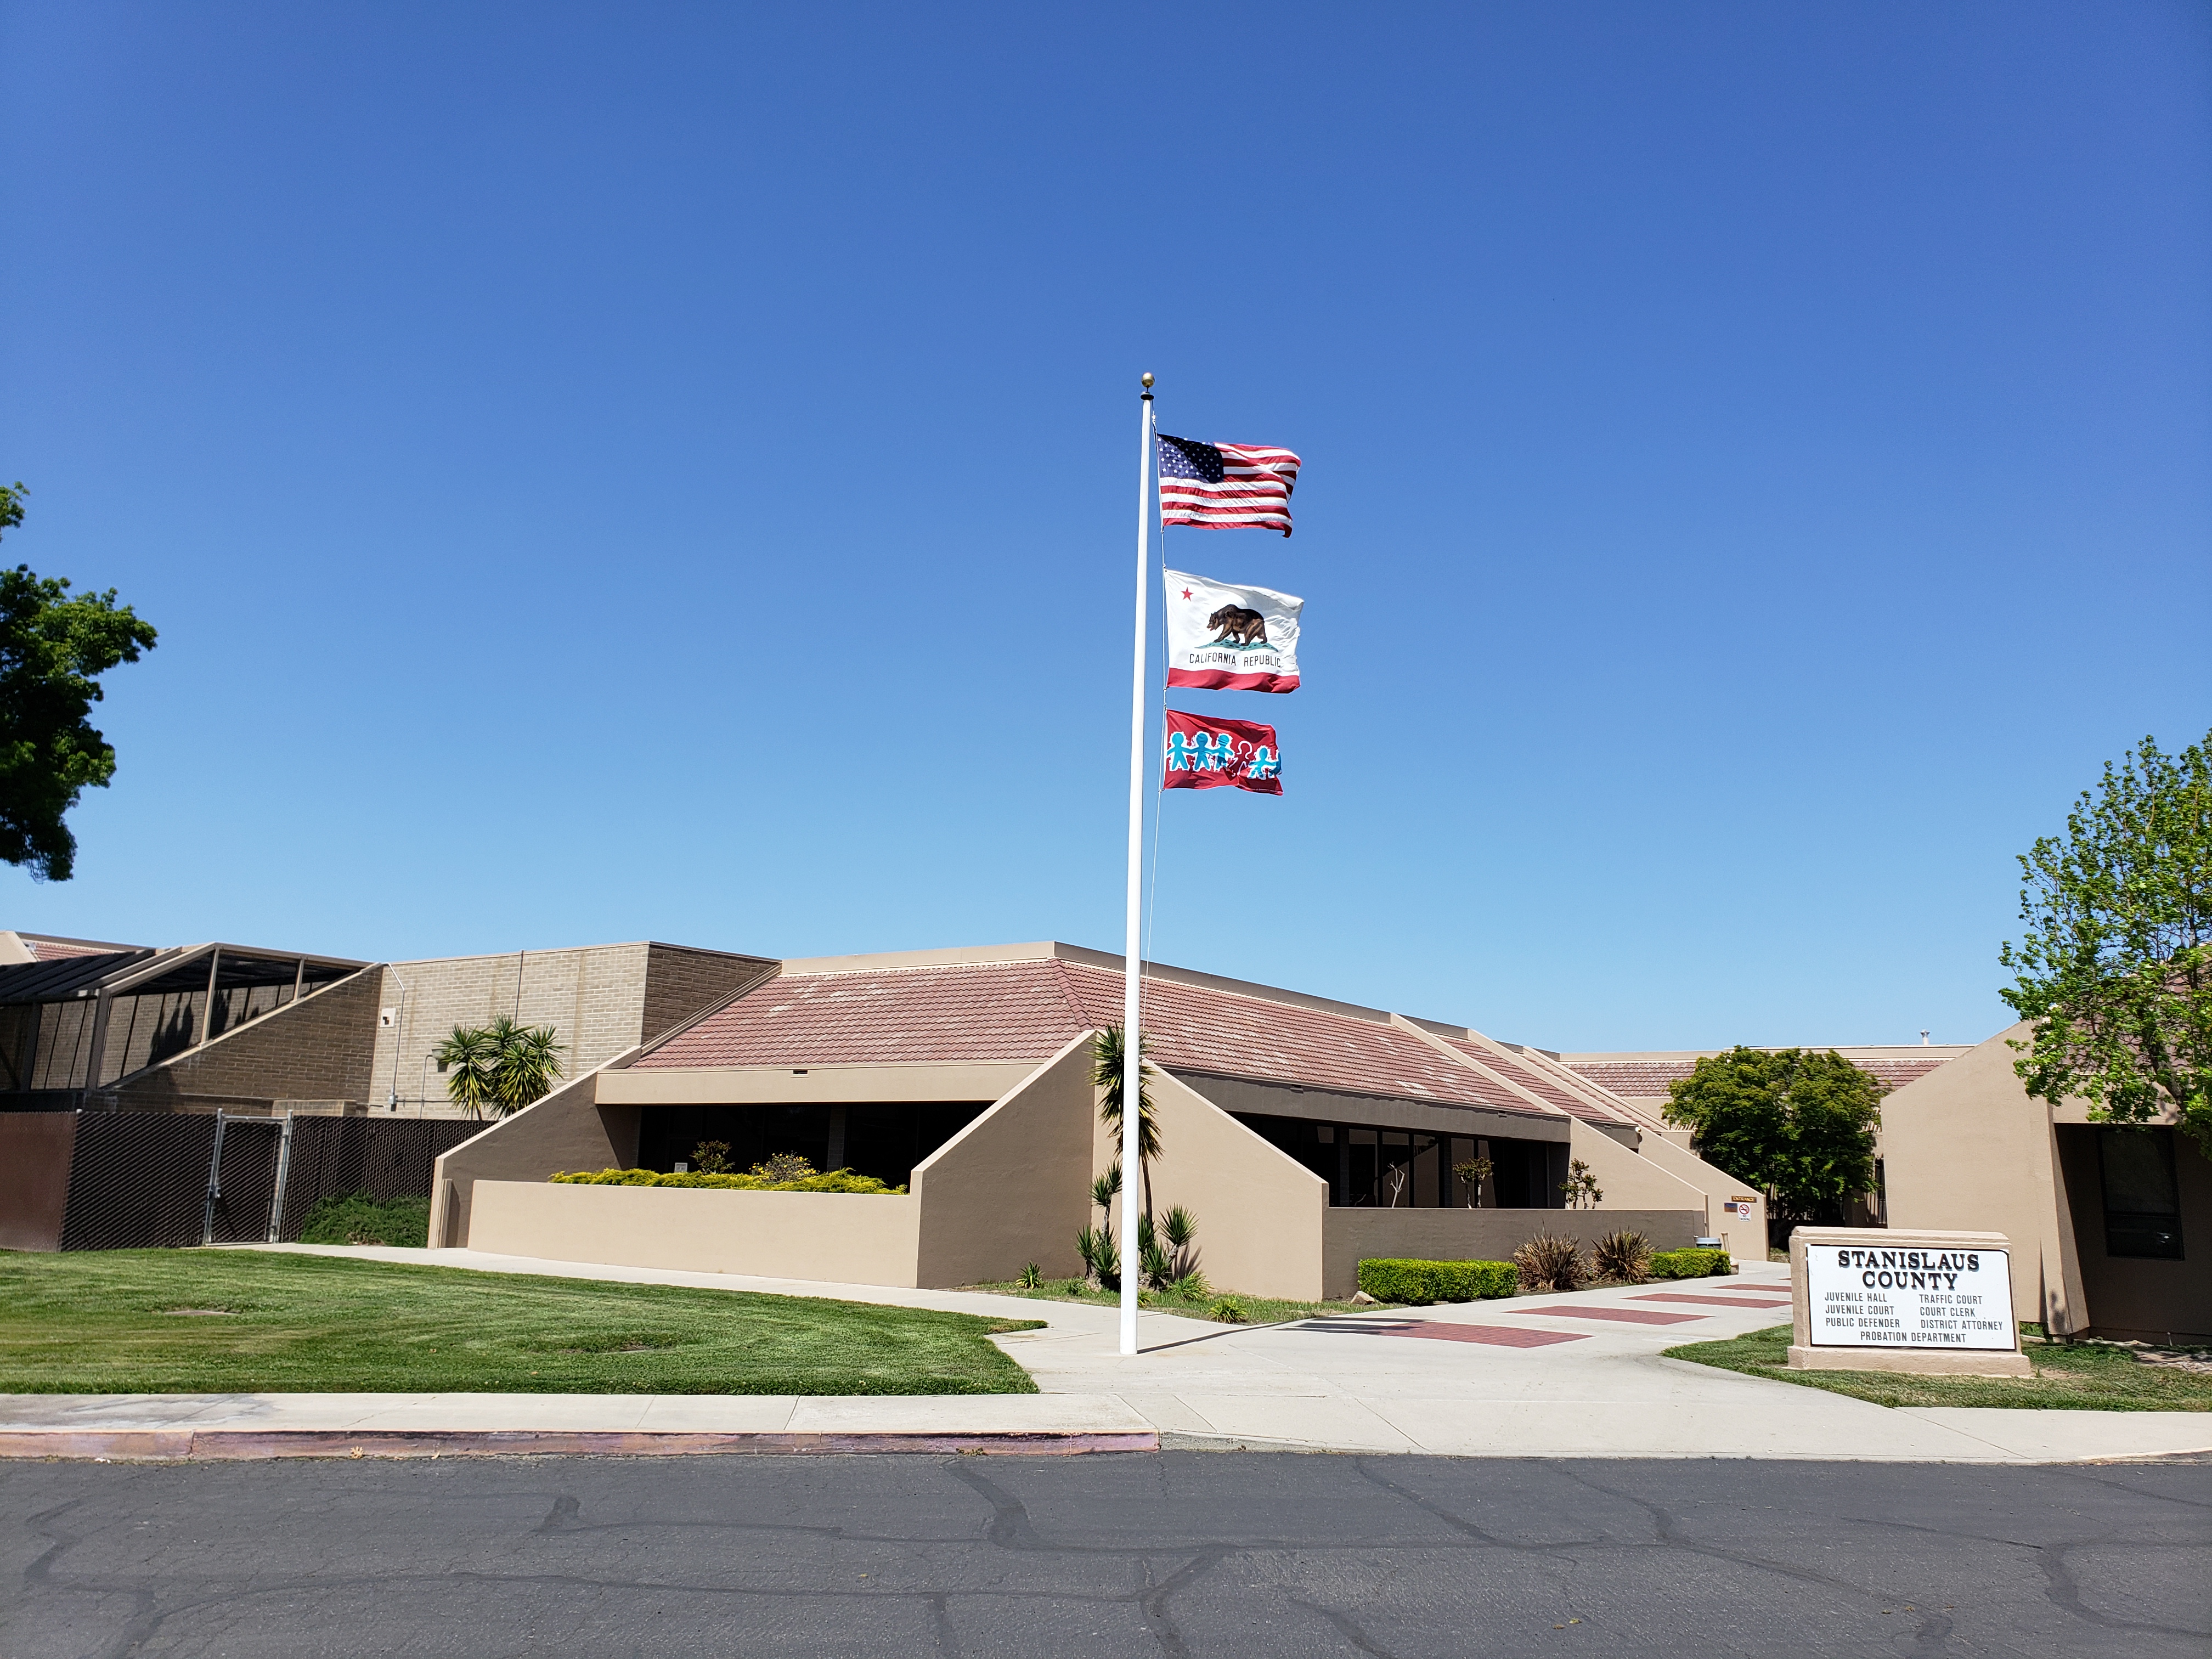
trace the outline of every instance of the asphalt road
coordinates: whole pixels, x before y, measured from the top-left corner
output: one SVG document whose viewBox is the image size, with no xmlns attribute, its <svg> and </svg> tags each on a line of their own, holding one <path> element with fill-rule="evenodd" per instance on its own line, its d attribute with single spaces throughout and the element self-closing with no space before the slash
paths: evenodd
<svg viewBox="0 0 2212 1659">
<path fill-rule="evenodd" d="M 1060 1458 L 728 1457 L 0 1465 L 0 1547 L 6 1552 L 0 1659 L 167 1655 L 286 1659 L 313 1656 L 755 1656 L 1491 1655 L 2126 1655 L 2136 1659 L 2212 1653 L 2212 1466 L 1983 1468 L 1831 1463 L 1473 1460 L 1194 1452 Z"/>
</svg>

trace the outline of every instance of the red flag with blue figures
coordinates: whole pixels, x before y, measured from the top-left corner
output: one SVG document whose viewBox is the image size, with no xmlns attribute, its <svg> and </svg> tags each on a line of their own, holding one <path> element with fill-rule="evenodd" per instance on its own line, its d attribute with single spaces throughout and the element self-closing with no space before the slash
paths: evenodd
<svg viewBox="0 0 2212 1659">
<path fill-rule="evenodd" d="M 1256 722 L 1205 716 L 1166 709 L 1167 754 L 1164 788 L 1237 787 L 1256 793 L 1281 795 L 1279 749 L 1274 727 Z"/>
</svg>

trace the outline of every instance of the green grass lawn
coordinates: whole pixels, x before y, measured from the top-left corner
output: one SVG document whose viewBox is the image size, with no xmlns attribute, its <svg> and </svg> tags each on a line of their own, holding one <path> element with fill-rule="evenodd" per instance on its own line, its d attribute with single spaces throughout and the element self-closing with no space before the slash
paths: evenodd
<svg viewBox="0 0 2212 1659">
<path fill-rule="evenodd" d="M 1838 1393 L 1889 1407 L 1984 1407 L 2144 1411 L 2212 1411 L 2212 1376 L 2138 1362 L 2129 1350 L 2094 1344 L 2049 1343 L 2029 1338 L 2023 1346 L 2036 1370 L 2033 1378 L 1978 1378 L 1875 1372 L 1790 1370 L 1784 1368 L 1792 1328 L 1784 1325 L 1747 1334 L 1739 1338 L 1677 1346 L 1664 1351 L 1669 1357 Z"/>
<path fill-rule="evenodd" d="M 659 1285 L 627 1285 L 336 1258 L 227 1250 L 157 1249 L 54 1254 L 0 1253 L 0 1393 L 422 1392 L 873 1395 L 1022 1394 L 1036 1392 L 1027 1373 L 985 1338 L 1040 1323 L 834 1301 Z"/>
<path fill-rule="evenodd" d="M 1354 1304 L 1347 1301 L 1322 1302 L 1291 1301 L 1209 1291 L 1198 1297 L 1180 1297 L 1170 1292 L 1143 1292 L 1140 1305 L 1147 1310 L 1163 1312 L 1200 1320 L 1213 1319 L 1212 1308 L 1225 1294 L 1238 1304 L 1244 1316 L 1243 1320 L 1217 1322 L 1259 1325 L 1348 1313 L 1370 1313 L 1397 1305 L 1387 1304 Z M 1093 1305 L 1119 1306 L 1119 1292 L 1104 1291 L 1088 1282 L 1051 1279 L 1036 1288 L 1025 1288 L 1017 1283 L 986 1283 L 964 1287 L 977 1291 L 1034 1299 L 1082 1303 Z"/>
</svg>

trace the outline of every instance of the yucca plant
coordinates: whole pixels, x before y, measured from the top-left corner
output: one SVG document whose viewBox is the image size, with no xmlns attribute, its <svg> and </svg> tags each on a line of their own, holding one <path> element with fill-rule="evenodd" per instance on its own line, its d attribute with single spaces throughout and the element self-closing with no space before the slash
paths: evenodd
<svg viewBox="0 0 2212 1659">
<path fill-rule="evenodd" d="M 1140 1283 L 1148 1290 L 1158 1291 L 1165 1288 L 1173 1280 L 1172 1263 L 1167 1251 L 1157 1237 L 1151 1215 L 1144 1214 L 1139 1217 L 1137 1233 L 1138 1249 L 1137 1255 L 1140 1269 Z"/>
<path fill-rule="evenodd" d="M 1195 1276 L 1197 1270 L 1197 1254 L 1194 1245 L 1196 1225 L 1195 1217 L 1184 1206 L 1178 1205 L 1170 1207 L 1162 1218 L 1162 1229 L 1164 1234 L 1170 1262 L 1170 1279 L 1178 1281 Z"/>
<path fill-rule="evenodd" d="M 1526 1242 L 1512 1254 L 1523 1287 L 1534 1291 L 1570 1291 L 1580 1288 L 1587 1278 L 1587 1269 L 1577 1240 L 1540 1232 Z"/>
<path fill-rule="evenodd" d="M 1106 1291 L 1118 1292 L 1120 1289 L 1121 1264 L 1119 1250 L 1113 1236 L 1103 1227 L 1095 1229 L 1086 1224 L 1077 1235 L 1076 1245 L 1088 1273 Z"/>
<path fill-rule="evenodd" d="M 1641 1284 L 1649 1280 L 1651 1248 L 1644 1236 L 1626 1231 L 1609 1234 L 1597 1240 L 1592 1249 L 1598 1275 L 1626 1284 Z"/>
<path fill-rule="evenodd" d="M 1121 1169 L 1118 1163 L 1105 1174 L 1095 1178 L 1091 1195 L 1092 1205 L 1103 1212 L 1100 1224 L 1095 1229 L 1086 1224 L 1077 1236 L 1077 1245 L 1089 1276 L 1095 1278 L 1103 1289 L 1116 1291 L 1120 1289 L 1121 1256 L 1112 1230 L 1113 1208 L 1121 1188 Z"/>
</svg>

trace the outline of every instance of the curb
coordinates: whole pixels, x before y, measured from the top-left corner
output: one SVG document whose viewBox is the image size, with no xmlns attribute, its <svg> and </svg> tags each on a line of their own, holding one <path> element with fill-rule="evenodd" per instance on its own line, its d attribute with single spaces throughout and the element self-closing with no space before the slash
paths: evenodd
<svg viewBox="0 0 2212 1659">
<path fill-rule="evenodd" d="M 1161 1437 L 1154 1431 L 1095 1432 L 994 1431 L 964 1434 L 907 1432 L 794 1433 L 522 1431 L 208 1431 L 180 1430 L 63 1430 L 0 1432 L 0 1458 L 210 1462 L 301 1457 L 356 1459 L 501 1455 L 869 1455 L 884 1454 L 1063 1455 L 1159 1450 Z"/>
</svg>

